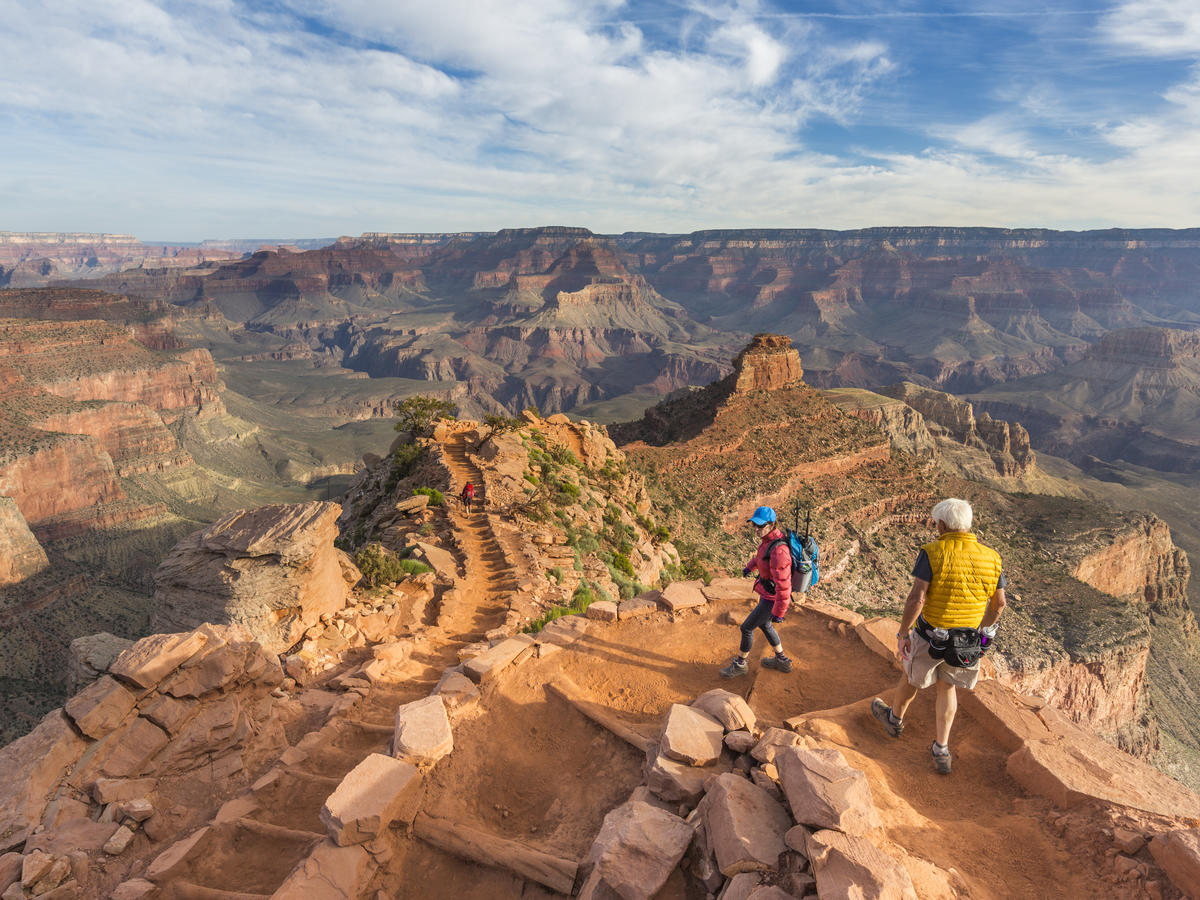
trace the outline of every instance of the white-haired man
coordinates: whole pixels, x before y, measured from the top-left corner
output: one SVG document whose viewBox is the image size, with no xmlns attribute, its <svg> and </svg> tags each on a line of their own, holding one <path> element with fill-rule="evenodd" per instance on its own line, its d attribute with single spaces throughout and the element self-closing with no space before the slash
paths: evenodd
<svg viewBox="0 0 1200 900">
<path fill-rule="evenodd" d="M 969 502 L 951 497 L 934 506 L 931 514 L 939 539 L 923 546 L 912 571 L 913 581 L 897 635 L 898 649 L 905 673 L 893 691 L 891 706 L 878 697 L 871 704 L 872 714 L 894 738 L 902 735 L 904 714 L 919 690 L 936 684 L 936 737 L 930 749 L 937 773 L 951 774 L 949 736 L 957 708 L 956 686 L 971 690 L 978 681 L 980 648 L 994 638 L 995 625 L 1006 603 L 1005 581 L 998 552 L 980 543 L 971 531 L 973 512 Z"/>
</svg>

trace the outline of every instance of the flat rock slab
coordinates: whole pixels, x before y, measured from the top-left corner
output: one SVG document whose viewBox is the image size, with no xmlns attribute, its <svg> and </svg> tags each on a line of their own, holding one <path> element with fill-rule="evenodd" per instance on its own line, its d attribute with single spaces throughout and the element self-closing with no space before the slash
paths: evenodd
<svg viewBox="0 0 1200 900">
<path fill-rule="evenodd" d="M 321 807 L 320 816 L 334 842 L 340 847 L 364 843 L 375 838 L 396 821 L 412 823 L 422 798 L 422 778 L 416 767 L 407 762 L 378 754 L 370 754 L 349 772 Z"/>
<path fill-rule="evenodd" d="M 660 742 L 662 752 L 671 759 L 692 766 L 709 766 L 721 756 L 725 730 L 719 721 L 701 710 L 679 704 L 673 704 L 669 712 Z"/>
<path fill-rule="evenodd" d="M 137 701 L 136 696 L 109 675 L 104 675 L 67 701 L 64 707 L 65 712 L 74 721 L 77 728 L 88 737 L 98 740 L 116 729 L 133 709 Z"/>
<path fill-rule="evenodd" d="M 147 688 L 155 685 L 202 649 L 208 641 L 208 636 L 199 630 L 185 633 L 152 635 L 139 641 L 122 653 L 110 667 L 111 673 L 140 686 Z"/>
<path fill-rule="evenodd" d="M 392 749 L 392 756 L 416 766 L 430 767 L 453 750 L 453 736 L 445 704 L 441 695 L 433 695 L 404 705 L 397 709 Z"/>
<path fill-rule="evenodd" d="M 1121 751 L 1075 725 L 1051 707 L 1045 707 L 1040 715 L 1063 739 L 1051 741 L 1030 741 L 1010 755 L 1006 764 L 1006 771 L 1028 791 L 1048 798 L 1062 809 L 1089 803 L 1095 799 L 1163 816 L 1200 819 L 1200 797 L 1148 764 Z"/>
<path fill-rule="evenodd" d="M 413 556 L 429 565 L 438 573 L 453 578 L 458 574 L 458 565 L 452 553 L 435 545 L 424 542 L 417 542 L 414 547 Z"/>
<path fill-rule="evenodd" d="M 833 830 L 823 830 L 808 836 L 807 852 L 817 884 L 818 894 L 821 900 L 917 900 L 918 896 L 909 875 L 903 866 L 864 838 L 850 836 Z"/>
<path fill-rule="evenodd" d="M 805 594 L 803 605 L 805 609 L 815 612 L 835 622 L 845 623 L 849 628 L 855 628 L 865 621 L 864 617 L 860 614 L 831 602 L 815 597 L 811 594 Z M 893 638 L 899 626 L 892 629 Z"/>
<path fill-rule="evenodd" d="M 657 612 L 659 608 L 658 603 L 650 597 L 643 596 L 627 600 L 620 603 L 618 609 L 618 615 L 620 620 L 644 617 Z"/>
<path fill-rule="evenodd" d="M 524 653 L 532 647 L 534 640 L 531 636 L 523 634 L 504 640 L 462 664 L 464 673 L 475 682 L 481 684 L 492 680 Z"/>
<path fill-rule="evenodd" d="M 702 590 L 702 582 L 696 581 L 689 582 L 673 582 L 660 592 L 659 603 L 668 610 L 673 612 L 685 609 L 703 606 L 707 604 L 708 600 Z"/>
<path fill-rule="evenodd" d="M 740 695 L 721 689 L 716 689 L 702 694 L 693 701 L 691 706 L 706 713 L 719 721 L 727 731 L 745 730 L 753 733 L 756 723 L 756 717 L 746 701 Z"/>
<path fill-rule="evenodd" d="M 901 665 L 897 652 L 897 640 L 895 636 L 900 628 L 900 623 L 894 619 L 883 617 L 877 617 L 863 621 L 855 626 L 855 630 L 862 642 L 875 653 L 898 667 Z"/>
<path fill-rule="evenodd" d="M 861 835 L 881 825 L 865 773 L 850 766 L 839 751 L 831 749 L 809 749 L 790 747 L 779 751 L 775 758 L 783 789 L 796 823 L 810 827 L 833 829 L 852 835 Z"/>
<path fill-rule="evenodd" d="M 1155 860 L 1175 885 L 1187 896 L 1195 898 L 1200 896 L 1200 829 L 1192 828 L 1160 833 L 1150 843 L 1150 850 Z"/>
<path fill-rule="evenodd" d="M 273 900 L 355 900 L 363 896 L 374 870 L 369 854 L 360 846 L 340 846 L 332 841 L 324 841 L 316 846 L 313 850 L 293 871 L 288 878 L 271 896 Z"/>
<path fill-rule="evenodd" d="M 566 647 L 573 643 L 585 634 L 590 623 L 585 617 L 577 615 L 568 615 L 554 620 L 541 629 L 537 636 L 537 641 L 551 643 Z"/>
<path fill-rule="evenodd" d="M 595 620 L 609 622 L 618 620 L 619 610 L 618 604 L 612 601 L 597 601 L 590 604 L 586 611 L 587 618 Z"/>
<path fill-rule="evenodd" d="M 792 823 L 786 811 L 766 790 L 734 773 L 726 773 L 713 778 L 698 808 L 703 818 L 706 834 L 721 873 L 727 877 L 746 872 L 776 870 L 780 856 L 787 848 L 784 838 Z"/>
<path fill-rule="evenodd" d="M 707 585 L 703 586 L 701 590 L 710 602 L 726 602 L 747 600 L 753 597 L 752 581 L 747 578 L 723 577 L 714 579 Z"/>
<path fill-rule="evenodd" d="M 645 802 L 631 800 L 615 808 L 607 814 L 586 860 L 594 866 L 593 875 L 624 900 L 650 900 L 663 886 L 682 858 L 693 838 L 693 827 L 679 817 Z M 592 888 L 594 897 L 602 895 L 598 885 Z"/>
</svg>

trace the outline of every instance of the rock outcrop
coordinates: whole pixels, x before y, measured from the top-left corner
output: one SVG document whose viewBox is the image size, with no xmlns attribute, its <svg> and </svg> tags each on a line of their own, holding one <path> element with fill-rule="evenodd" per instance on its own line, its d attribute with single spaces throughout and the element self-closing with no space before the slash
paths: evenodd
<svg viewBox="0 0 1200 900">
<path fill-rule="evenodd" d="M 334 503 L 312 502 L 306 504 L 269 506 L 230 514 L 180 542 L 157 570 L 154 627 L 159 630 L 193 627 L 202 622 L 240 625 L 274 653 L 285 651 L 322 617 L 344 607 L 348 591 L 341 553 L 333 547 L 341 507 Z"/>
<path fill-rule="evenodd" d="M 45 551 L 37 541 L 13 499 L 6 496 L 0 496 L 0 585 L 17 583 L 45 569 L 49 564 Z"/>
<path fill-rule="evenodd" d="M 804 374 L 800 357 L 789 338 L 783 336 L 763 333 L 754 336 L 750 344 L 738 354 L 733 363 L 734 375 L 734 391 L 740 393 L 776 390 L 800 383 Z"/>
<path fill-rule="evenodd" d="M 976 417 L 971 404 L 952 395 L 905 382 L 880 389 L 880 393 L 902 401 L 917 411 L 942 434 L 966 446 L 974 446 L 987 452 L 992 459 L 998 474 L 1004 477 L 1016 477 L 1027 473 L 1035 466 L 1036 457 L 1030 446 L 1029 434 L 1021 424 L 995 420 L 986 411 Z"/>
</svg>

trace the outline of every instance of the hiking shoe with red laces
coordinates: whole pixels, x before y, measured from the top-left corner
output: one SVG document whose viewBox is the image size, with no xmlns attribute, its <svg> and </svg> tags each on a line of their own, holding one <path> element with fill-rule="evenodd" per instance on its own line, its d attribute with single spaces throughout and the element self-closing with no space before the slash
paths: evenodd
<svg viewBox="0 0 1200 900">
<path fill-rule="evenodd" d="M 774 669 L 786 673 L 791 671 L 792 665 L 792 659 L 781 653 L 770 656 L 762 658 L 762 665 L 766 668 Z"/>
<path fill-rule="evenodd" d="M 934 741 L 930 749 L 937 773 L 943 775 L 947 775 L 951 774 L 952 766 L 952 761 L 951 754 L 948 748 L 941 745 Z"/>
<path fill-rule="evenodd" d="M 871 703 L 871 713 L 883 726 L 889 735 L 895 738 L 899 738 L 903 730 L 903 721 L 895 716 L 891 708 L 879 698 L 874 698 Z"/>
</svg>

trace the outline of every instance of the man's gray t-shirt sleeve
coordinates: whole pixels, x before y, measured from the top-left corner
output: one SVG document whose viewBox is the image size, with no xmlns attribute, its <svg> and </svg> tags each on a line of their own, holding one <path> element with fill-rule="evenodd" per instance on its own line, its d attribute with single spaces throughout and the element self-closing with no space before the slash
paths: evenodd
<svg viewBox="0 0 1200 900">
<path fill-rule="evenodd" d="M 913 577 L 926 582 L 932 582 L 933 576 L 931 564 L 927 554 L 922 548 L 919 553 L 911 573 Z M 997 589 L 1004 589 L 1006 586 L 1006 579 L 1003 573 L 1000 573 Z"/>
</svg>

